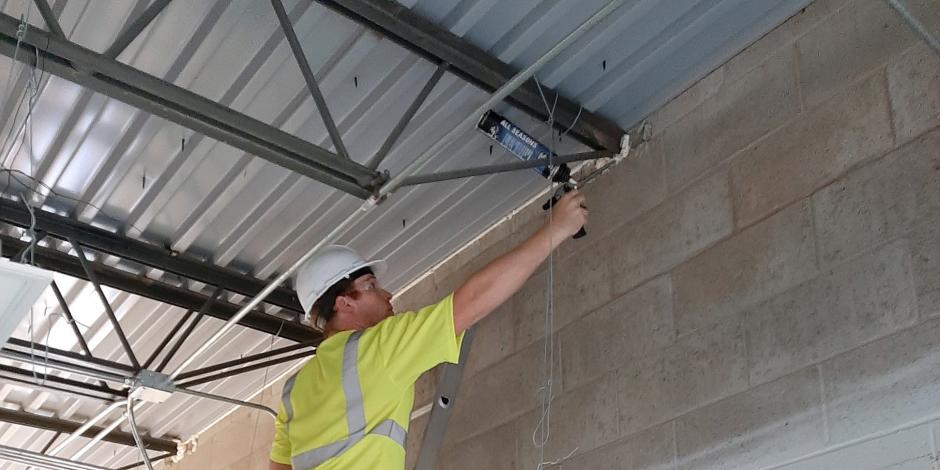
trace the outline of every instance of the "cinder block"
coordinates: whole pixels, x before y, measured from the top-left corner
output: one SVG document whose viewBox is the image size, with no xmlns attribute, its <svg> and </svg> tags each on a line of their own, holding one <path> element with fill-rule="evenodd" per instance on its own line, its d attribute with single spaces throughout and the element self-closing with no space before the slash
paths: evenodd
<svg viewBox="0 0 940 470">
<path fill-rule="evenodd" d="M 803 197 L 810 195 L 816 190 L 839 176 L 852 166 L 873 157 L 880 156 L 894 147 L 883 73 L 879 72 L 787 125 L 735 157 L 731 165 L 733 194 L 737 226 L 744 227 Z"/>
<path fill-rule="evenodd" d="M 888 66 L 887 75 L 895 128 L 899 142 L 905 142 L 928 130 L 940 125 L 940 57 L 924 43 L 919 43 Z"/>
<path fill-rule="evenodd" d="M 878 469 L 879 470 L 937 470 L 936 461 L 932 455 L 926 455 L 921 457 L 920 457 Z"/>
<path fill-rule="evenodd" d="M 577 454 L 584 453 L 620 438 L 617 415 L 617 383 L 619 378 L 614 375 L 609 375 L 588 384 L 555 397 L 551 405 L 551 425 L 544 449 L 543 461 L 547 462 L 556 461 L 568 455 L 573 451 Z M 539 451 L 533 442 L 534 433 L 536 442 L 540 442 L 539 423 L 542 417 L 542 411 L 540 406 L 520 418 L 517 423 L 518 441 L 519 468 L 536 468 L 539 462 Z"/>
<path fill-rule="evenodd" d="M 911 230 L 915 224 L 934 214 L 940 213 L 940 157 L 935 150 L 940 147 L 940 131 L 934 131 L 889 154 L 877 162 L 859 169 L 819 191 L 813 198 L 816 211 L 816 229 L 818 234 L 820 258 L 825 263 L 831 263 L 855 254 L 866 248 L 901 235 Z"/>
<path fill-rule="evenodd" d="M 589 249 L 583 250 L 577 255 L 563 258 L 554 262 L 553 276 L 554 280 L 552 291 L 556 330 L 609 302 L 614 297 L 613 290 L 614 280 L 610 275 L 610 267 L 609 248 L 612 243 L 616 242 L 616 238 L 606 237 L 596 243 L 592 243 Z"/>
<path fill-rule="evenodd" d="M 737 152 L 798 114 L 800 110 L 793 57 L 794 48 L 787 48 L 775 54 L 760 66 L 732 84 L 726 83 L 723 89 L 663 131 L 662 135 L 667 172 L 667 183 L 671 192 L 683 187 L 696 178 L 714 168 Z"/>
<path fill-rule="evenodd" d="M 662 140 L 662 132 L 683 117 L 698 107 L 705 101 L 715 95 L 724 83 L 725 68 L 721 67 L 713 71 L 651 114 L 649 118 L 653 135 L 655 140 Z"/>
<path fill-rule="evenodd" d="M 831 440 L 834 444 L 867 435 L 940 413 L 940 370 L 937 366 L 940 361 L 940 319 L 932 319 L 920 325 L 879 340 L 836 357 L 822 364 L 825 397 Z"/>
<path fill-rule="evenodd" d="M 512 325 L 511 330 L 516 349 L 521 349 L 531 344 L 538 339 L 544 336 L 547 303 L 548 267 L 533 275 L 513 297 L 509 300 L 511 312 Z"/>
<path fill-rule="evenodd" d="M 820 256 L 822 263 L 828 264 L 853 256 L 863 250 L 906 233 L 926 217 L 940 213 L 940 157 L 936 150 L 940 147 L 940 129 L 922 136 L 878 161 L 857 170 L 819 191 L 813 198 Z"/>
<path fill-rule="evenodd" d="M 814 275 L 816 267 L 811 211 L 807 200 L 786 208 L 768 219 L 739 233 L 702 253 L 674 270 L 672 274 L 675 299 L 675 320 L 678 333 L 683 334 L 740 312 L 745 308 L 797 284 Z"/>
<path fill-rule="evenodd" d="M 746 391 L 694 411 L 676 419 L 676 437 L 678 453 L 678 469 L 760 468 L 817 450 L 825 444 L 824 422 L 818 368 L 811 367 L 777 380 Z"/>
<path fill-rule="evenodd" d="M 561 468 L 565 470 L 604 469 L 624 468 L 634 470 L 674 470 L 674 424 L 670 422 L 643 431 L 585 453 L 580 454 L 562 462 Z"/>
<path fill-rule="evenodd" d="M 460 442 L 509 421 L 538 406 L 537 390 L 544 385 L 543 376 L 545 351 L 542 343 L 534 343 L 497 364 L 485 369 L 473 376 L 463 380 L 449 420 L 448 433 L 453 432 L 454 442 Z M 561 352 L 557 348 L 554 356 L 556 362 L 554 380 L 555 389 L 560 391 L 562 372 L 559 359 Z M 561 344 L 556 342 L 556 348 Z"/>
<path fill-rule="evenodd" d="M 675 332 L 672 315 L 672 292 L 669 276 L 661 276 L 626 294 L 564 328 L 559 334 L 563 352 L 564 388 L 567 390 L 623 366 L 648 353 L 672 344 L 675 338 Z"/>
<path fill-rule="evenodd" d="M 940 216 L 934 216 L 923 223 L 910 235 L 910 243 L 912 254 L 915 287 L 917 294 L 919 311 L 922 318 L 940 316 L 940 242 Z"/>
<path fill-rule="evenodd" d="M 608 275 L 612 281 L 612 295 L 628 292 L 643 282 L 665 272 L 731 233 L 733 224 L 729 196 L 729 183 L 726 168 L 722 168 L 676 195 L 646 214 L 596 242 L 606 250 L 604 264 L 609 269 Z"/>
<path fill-rule="evenodd" d="M 410 422 L 406 443 L 406 458 L 405 469 L 413 469 L 420 453 L 425 431 L 428 423 L 429 415 L 426 414 Z"/>
<path fill-rule="evenodd" d="M 436 398 L 437 388 L 442 371 L 443 365 L 438 365 L 420 376 L 415 385 L 415 396 L 414 403 L 417 408 L 429 403 Z"/>
<path fill-rule="evenodd" d="M 600 238 L 658 205 L 666 198 L 666 192 L 661 139 L 656 139 L 636 149 L 634 154 L 587 186 L 588 196 L 587 204 L 590 208 L 589 225 L 589 238 L 582 239 L 580 244 L 586 248 L 590 247 L 592 238 Z"/>
<path fill-rule="evenodd" d="M 469 377 L 481 370 L 505 358 L 510 354 L 516 351 L 513 326 L 515 322 L 514 313 L 512 309 L 512 302 L 510 299 L 476 325 L 470 352 L 464 371 L 464 377 Z"/>
<path fill-rule="evenodd" d="M 627 435 L 673 419 L 694 409 L 741 391 L 747 388 L 747 365 L 743 327 L 739 324 L 726 323 L 712 328 L 701 330 L 681 338 L 673 345 L 612 373 L 620 378 L 620 433 Z"/>
<path fill-rule="evenodd" d="M 840 8 L 852 0 L 816 0 L 811 2 L 788 19 L 731 59 L 722 66 L 726 79 L 732 82 L 761 64 L 769 57 L 778 51 L 786 47 L 792 47 L 796 39 L 810 31 L 826 20 Z"/>
<path fill-rule="evenodd" d="M 928 426 L 922 425 L 856 444 L 780 467 L 780 470 L 827 470 L 839 468 L 882 470 L 935 470 L 931 454 L 930 433 Z"/>
<path fill-rule="evenodd" d="M 481 469 L 506 470 L 514 470 L 521 467 L 517 464 L 516 453 L 516 442 L 517 436 L 516 423 L 513 421 L 474 438 L 464 441 L 448 450 L 438 458 L 439 467 L 451 470 L 477 470 Z"/>
<path fill-rule="evenodd" d="M 914 43 L 915 38 L 910 29 L 886 2 L 871 1 L 849 3 L 796 42 L 799 56 L 800 85 L 805 106 L 812 108 L 876 68 L 883 65 Z"/>
<path fill-rule="evenodd" d="M 436 286 L 434 283 L 434 275 L 429 275 L 405 291 L 395 293 L 392 302 L 396 312 L 404 312 L 419 309 L 438 300 L 435 296 L 436 292 Z"/>
<path fill-rule="evenodd" d="M 749 310 L 746 315 L 749 362 L 751 366 L 751 384 L 762 383 L 915 324 L 918 316 L 912 271 L 910 251 L 905 241 L 893 243 L 822 274 L 818 277 Z"/>
<path fill-rule="evenodd" d="M 619 242 L 610 236 L 595 240 L 568 240 L 566 244 L 587 247 L 572 256 L 564 256 L 565 244 L 543 263 L 543 268 L 530 278 L 519 292 L 512 297 L 513 334 L 516 348 L 521 348 L 544 338 L 549 295 L 551 292 L 554 315 L 553 331 L 557 331 L 574 320 L 608 302 L 613 297 L 612 288 L 615 281 L 609 275 L 609 254 L 612 244 Z M 550 278 L 551 273 L 552 291 L 548 289 Z"/>
</svg>

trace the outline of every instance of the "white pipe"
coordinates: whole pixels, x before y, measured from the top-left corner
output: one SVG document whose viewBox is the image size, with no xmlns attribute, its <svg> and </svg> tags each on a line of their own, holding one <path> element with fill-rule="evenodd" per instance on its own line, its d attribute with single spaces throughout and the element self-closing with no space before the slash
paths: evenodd
<svg viewBox="0 0 940 470">
<path fill-rule="evenodd" d="M 622 4 L 624 0 L 612 0 L 588 19 L 532 64 L 515 75 L 463 121 L 455 127 L 382 187 L 379 191 L 379 198 L 387 196 L 399 188 L 405 179 L 410 176 L 429 160 L 455 141 L 460 135 L 477 122 L 482 114 L 504 99 L 535 74 L 538 70 L 555 57 L 592 27 L 605 18 Z"/>
<path fill-rule="evenodd" d="M 108 426 L 103 429 L 87 443 L 77 452 L 72 457 L 72 459 L 77 459 L 83 456 L 105 437 L 117 428 L 124 420 L 123 416 L 113 421 L 109 426 Z M 135 409 L 141 406 L 140 402 L 134 404 Z M 126 404 L 126 402 L 121 402 L 121 404 Z"/>
<path fill-rule="evenodd" d="M 147 450 L 141 438 L 138 430 L 134 413 L 133 399 L 128 399 L 127 404 L 127 409 L 126 414 L 130 429 L 141 455 L 142 459 L 148 470 L 153 470 L 153 467 L 148 454 L 147 455 Z"/>
<path fill-rule="evenodd" d="M 505 98 L 572 42 L 576 40 L 590 28 L 607 16 L 622 4 L 624 0 L 612 0 L 534 63 L 516 75 L 492 94 L 486 102 L 400 173 L 381 188 L 378 197 L 365 201 L 356 212 L 335 228 L 289 268 L 270 283 L 247 304 L 242 308 L 170 374 L 170 378 L 174 379 L 218 341 L 227 332 L 253 309 L 257 307 L 266 297 L 289 278 L 302 265 L 324 246 L 333 242 L 338 235 L 356 223 L 375 206 L 377 202 L 398 188 L 403 180 L 441 150 L 478 119 L 480 114 Z"/>
<path fill-rule="evenodd" d="M 76 439 L 81 436 L 89 429 L 100 421 L 117 408 L 125 404 L 126 400 L 122 400 L 120 401 L 114 402 L 98 414 L 91 418 L 87 421 L 64 440 L 59 443 L 48 452 L 49 455 L 54 455 L 61 451 L 65 447 Z"/>
<path fill-rule="evenodd" d="M 22 462 L 37 466 L 54 469 L 69 469 L 92 470 L 108 470 L 104 467 L 55 457 L 23 449 L 0 445 L 0 458 L 17 459 Z"/>
</svg>

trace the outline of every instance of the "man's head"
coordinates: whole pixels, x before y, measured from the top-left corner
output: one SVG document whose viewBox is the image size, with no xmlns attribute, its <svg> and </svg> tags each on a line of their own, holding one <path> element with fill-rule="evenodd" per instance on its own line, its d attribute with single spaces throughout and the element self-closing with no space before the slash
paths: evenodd
<svg viewBox="0 0 940 470">
<path fill-rule="evenodd" d="M 322 249 L 302 266 L 298 271 L 295 284 L 298 296 L 306 314 L 307 321 L 318 330 L 329 332 L 362 329 L 371 326 L 392 315 L 391 295 L 379 286 L 376 277 L 384 272 L 385 263 L 379 260 L 366 261 L 354 251 L 344 246 L 332 245 Z"/>
</svg>

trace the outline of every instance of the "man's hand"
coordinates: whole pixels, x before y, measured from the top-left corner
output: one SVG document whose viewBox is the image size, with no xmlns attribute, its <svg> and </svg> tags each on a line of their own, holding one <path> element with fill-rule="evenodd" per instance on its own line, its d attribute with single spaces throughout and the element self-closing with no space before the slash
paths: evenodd
<svg viewBox="0 0 940 470">
<path fill-rule="evenodd" d="M 552 210 L 550 224 L 554 236 L 565 239 L 574 235 L 585 225 L 587 221 L 588 211 L 585 205 L 585 196 L 581 194 L 578 190 L 572 190 L 561 197 L 555 204 Z"/>
<path fill-rule="evenodd" d="M 551 222 L 537 231 L 527 240 L 507 253 L 497 258 L 469 277 L 454 293 L 454 312 L 455 332 L 459 334 L 493 311 L 519 290 L 524 283 L 548 256 L 550 252 L 576 233 L 586 223 L 588 211 L 585 206 L 585 197 L 577 191 L 570 191 L 554 205 Z"/>
</svg>

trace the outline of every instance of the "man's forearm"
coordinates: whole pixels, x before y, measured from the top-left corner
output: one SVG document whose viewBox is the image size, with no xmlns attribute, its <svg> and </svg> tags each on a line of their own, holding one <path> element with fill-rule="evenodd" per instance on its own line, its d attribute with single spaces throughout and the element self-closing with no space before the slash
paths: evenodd
<svg viewBox="0 0 940 470">
<path fill-rule="evenodd" d="M 471 276 L 454 294 L 454 306 L 455 328 L 457 335 L 493 311 L 520 289 L 525 282 L 556 247 L 568 237 L 553 230 L 547 224 L 514 249 L 492 261 Z"/>
</svg>

